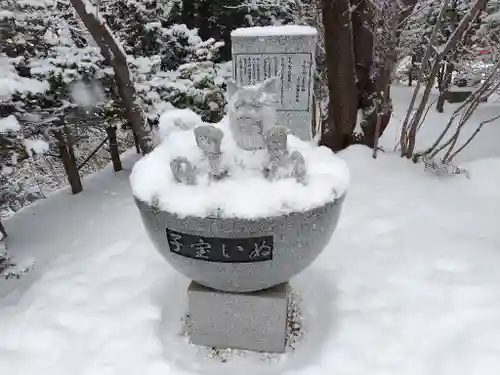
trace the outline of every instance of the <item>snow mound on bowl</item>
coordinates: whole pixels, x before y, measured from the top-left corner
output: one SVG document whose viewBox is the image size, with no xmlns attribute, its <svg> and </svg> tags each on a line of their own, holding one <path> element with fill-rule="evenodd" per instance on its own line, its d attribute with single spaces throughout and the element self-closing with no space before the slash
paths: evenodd
<svg viewBox="0 0 500 375">
<path fill-rule="evenodd" d="M 305 159 L 307 170 L 306 185 L 298 183 L 292 177 L 269 182 L 262 174 L 262 165 L 266 158 L 266 150 L 248 151 L 237 148 L 232 138 L 226 119 L 218 124 L 211 124 L 222 129 L 225 135 L 222 141 L 223 162 L 230 167 L 230 176 L 219 181 L 211 181 L 208 177 L 208 162 L 196 144 L 193 129 L 173 131 L 152 152 L 136 163 L 130 178 L 133 192 L 136 198 L 148 204 L 155 204 L 161 209 L 183 217 L 188 216 L 204 217 L 209 216 L 245 218 L 249 219 L 278 216 L 292 212 L 309 210 L 323 205 L 334 200 L 344 194 L 348 188 L 350 175 L 347 164 L 326 147 L 320 147 L 303 141 L 292 135 L 288 135 L 288 145 L 290 152 L 297 150 L 301 152 Z M 170 161 L 179 156 L 185 157 L 201 170 L 196 185 L 185 185 L 175 181 L 170 170 Z"/>
</svg>

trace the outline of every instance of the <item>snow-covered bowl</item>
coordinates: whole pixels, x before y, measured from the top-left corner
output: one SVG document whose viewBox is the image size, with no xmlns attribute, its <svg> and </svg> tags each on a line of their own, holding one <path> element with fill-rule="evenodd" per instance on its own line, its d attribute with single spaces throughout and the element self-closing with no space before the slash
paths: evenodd
<svg viewBox="0 0 500 375">
<path fill-rule="evenodd" d="M 193 129 L 180 129 L 170 132 L 155 149 L 136 164 L 131 176 L 133 194 L 145 228 L 156 248 L 173 267 L 189 278 L 205 286 L 224 291 L 243 292 L 262 290 L 287 281 L 308 267 L 326 247 L 336 229 L 349 182 L 349 173 L 346 163 L 327 148 L 304 142 L 279 127 L 273 127 L 266 133 L 265 142 L 247 143 L 243 149 L 232 133 L 227 121 L 214 125 L 201 124 Z"/>
<path fill-rule="evenodd" d="M 192 216 L 181 217 L 174 213 L 159 210 L 136 198 L 136 202 L 141 214 L 142 220 L 151 240 L 164 258 L 178 271 L 187 277 L 205 286 L 220 290 L 234 292 L 249 292 L 268 288 L 287 281 L 305 269 L 318 257 L 330 240 L 337 226 L 345 194 L 337 199 L 306 211 L 296 211 L 273 217 L 251 219 L 237 218 L 198 217 Z M 200 254 L 214 257 L 214 261 L 196 257 L 196 249 L 191 248 L 200 240 L 212 245 L 212 254 Z M 193 250 L 182 255 L 176 252 L 176 246 L 171 234 L 182 236 L 177 240 L 184 247 L 188 246 Z M 252 260 L 250 255 L 257 249 L 261 253 Z M 225 243 L 225 254 L 229 256 L 225 261 L 222 248 Z M 238 250 L 238 246 L 244 247 L 243 251 Z M 220 245 L 216 250 L 214 244 Z"/>
</svg>

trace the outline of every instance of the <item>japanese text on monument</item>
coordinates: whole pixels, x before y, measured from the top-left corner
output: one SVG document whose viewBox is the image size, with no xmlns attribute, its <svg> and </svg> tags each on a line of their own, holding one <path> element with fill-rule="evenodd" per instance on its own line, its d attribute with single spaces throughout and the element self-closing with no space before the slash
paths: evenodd
<svg viewBox="0 0 500 375">
<path fill-rule="evenodd" d="M 258 262 L 272 260 L 273 252 L 273 236 L 254 237 L 242 238 L 230 238 L 208 237 L 199 236 L 178 232 L 167 228 L 166 233 L 169 246 L 171 252 L 185 257 L 207 261 L 229 263 L 237 263 Z"/>
<path fill-rule="evenodd" d="M 310 94 L 309 90 L 310 86 L 311 69 L 312 59 L 310 53 L 292 53 L 288 54 L 234 54 L 234 60 L 237 83 L 241 85 L 253 85 L 273 76 L 280 76 L 280 85 L 278 93 L 280 106 L 277 109 L 281 111 L 310 111 Z"/>
</svg>

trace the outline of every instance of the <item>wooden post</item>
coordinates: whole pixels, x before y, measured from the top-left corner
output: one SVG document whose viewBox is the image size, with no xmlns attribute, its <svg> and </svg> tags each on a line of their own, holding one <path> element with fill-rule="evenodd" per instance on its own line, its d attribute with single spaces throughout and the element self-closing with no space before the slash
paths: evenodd
<svg viewBox="0 0 500 375">
<path fill-rule="evenodd" d="M 411 60 L 410 67 L 408 71 L 408 86 L 410 86 L 411 88 L 413 81 L 413 75 L 415 74 L 416 68 L 415 70 L 416 64 L 416 55 L 414 54 L 411 55 Z"/>
<path fill-rule="evenodd" d="M 117 172 L 123 170 L 120 158 L 120 156 L 118 148 L 118 144 L 116 134 L 116 126 L 108 126 L 106 130 L 108 135 L 110 149 L 110 153 L 114 171 Z"/>
<path fill-rule="evenodd" d="M 77 194 L 84 190 L 82 184 L 78 171 L 76 159 L 73 148 L 72 136 L 69 134 L 69 130 L 65 129 L 68 134 L 66 138 L 60 130 L 55 130 L 53 133 L 58 142 L 58 147 L 59 151 L 68 179 L 73 194 Z"/>
<path fill-rule="evenodd" d="M 377 93 L 380 95 L 375 99 L 374 103 L 375 105 L 375 111 L 377 115 L 377 119 L 376 124 L 374 141 L 373 154 L 373 158 L 376 159 L 377 157 L 378 145 L 380 134 L 380 128 L 382 117 L 382 110 L 380 104 L 382 99 L 380 98 L 382 97 L 381 93 Z"/>
<path fill-rule="evenodd" d="M 316 105 L 315 95 L 313 93 L 312 100 L 313 102 L 312 107 L 311 126 L 311 132 L 313 136 L 313 138 L 316 137 L 317 127 L 317 120 L 316 115 L 317 117 L 316 108 L 317 110 Z"/>
<path fill-rule="evenodd" d="M 133 132 L 134 141 L 135 145 L 137 154 L 141 154 L 141 151 L 139 142 L 139 138 L 138 134 L 134 131 Z"/>
<path fill-rule="evenodd" d="M 439 94 L 438 101 L 436 106 L 436 110 L 441 114 L 444 110 L 444 105 L 447 95 L 450 86 L 452 82 L 452 76 L 454 68 L 454 65 L 451 61 L 443 66 L 443 74 L 442 79 L 439 85 Z"/>
</svg>

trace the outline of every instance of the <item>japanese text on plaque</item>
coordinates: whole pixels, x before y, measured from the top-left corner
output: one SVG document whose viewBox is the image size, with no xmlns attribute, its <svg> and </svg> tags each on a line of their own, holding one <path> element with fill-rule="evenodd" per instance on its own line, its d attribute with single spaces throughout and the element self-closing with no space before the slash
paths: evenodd
<svg viewBox="0 0 500 375">
<path fill-rule="evenodd" d="M 235 75 L 237 83 L 241 85 L 254 85 L 270 77 L 280 75 L 280 85 L 278 93 L 279 105 L 278 110 L 285 111 L 310 111 L 310 93 L 311 71 L 312 59 L 310 53 L 292 53 L 290 54 L 238 54 L 234 56 L 235 70 Z"/>
<path fill-rule="evenodd" d="M 170 251 L 181 256 L 205 261 L 231 263 L 238 263 L 259 262 L 272 260 L 273 252 L 273 236 L 254 237 L 242 238 L 230 238 L 208 237 L 200 236 L 178 232 L 167 228 L 166 233 Z"/>
</svg>

